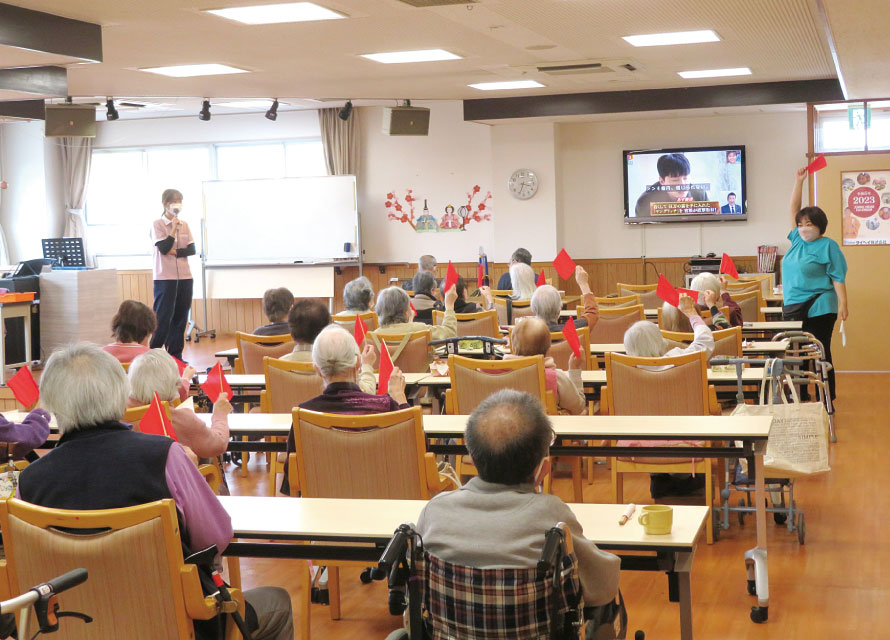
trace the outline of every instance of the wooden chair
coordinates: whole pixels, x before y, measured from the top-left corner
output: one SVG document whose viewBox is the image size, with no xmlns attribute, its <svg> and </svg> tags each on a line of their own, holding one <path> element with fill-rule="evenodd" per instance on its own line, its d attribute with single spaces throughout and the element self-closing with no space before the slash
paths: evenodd
<svg viewBox="0 0 890 640">
<path fill-rule="evenodd" d="M 140 432 L 139 425 L 141 420 L 152 406 L 150 404 L 126 409 L 122 422 L 133 425 L 133 431 Z M 172 417 L 170 403 L 166 401 L 162 401 L 161 404 L 168 418 Z"/>
<path fill-rule="evenodd" d="M 530 299 L 526 300 L 513 300 L 509 298 L 494 297 L 493 301 L 497 312 L 498 322 L 501 325 L 510 325 L 515 324 L 517 318 L 533 315 L 535 313 L 531 310 L 530 303 Z"/>
<path fill-rule="evenodd" d="M 262 336 L 239 332 L 235 332 L 235 336 L 238 353 L 234 363 L 233 370 L 234 374 L 258 374 L 263 372 L 263 357 L 279 358 L 293 350 L 293 340 L 290 335 Z"/>
<path fill-rule="evenodd" d="M 597 304 L 600 309 L 609 308 L 617 308 L 637 305 L 642 304 L 640 294 L 631 294 L 627 295 L 614 297 L 596 297 Z"/>
<path fill-rule="evenodd" d="M 607 353 L 605 358 L 607 383 L 601 393 L 601 406 L 605 406 L 609 415 L 660 416 L 667 415 L 721 415 L 714 387 L 707 384 L 707 363 L 705 351 L 680 356 L 660 358 L 640 358 L 617 353 Z M 706 478 L 706 506 L 712 507 L 714 497 L 712 467 L 710 458 L 695 459 L 619 457 L 611 459 L 613 499 L 615 503 L 623 503 L 623 474 L 633 472 L 658 473 L 688 473 L 694 468 L 695 473 L 704 473 Z M 713 520 L 709 515 L 707 522 L 707 542 L 713 544 Z"/>
<path fill-rule="evenodd" d="M 737 358 L 741 358 L 743 354 L 742 347 L 742 327 L 729 327 L 731 328 L 712 332 L 713 337 L 715 344 L 715 350 L 711 357 Z M 661 332 L 665 339 L 672 342 L 674 346 L 685 346 L 694 341 L 694 334 L 690 332 L 675 332 L 662 329 Z"/>
<path fill-rule="evenodd" d="M 495 338 L 501 338 L 499 328 L 497 311 L 494 309 L 473 313 L 456 314 L 457 322 L 458 336 L 485 336 Z M 433 310 L 432 315 L 433 321 L 433 325 L 442 325 L 444 321 L 445 312 Z"/>
<path fill-rule="evenodd" d="M 557 368 L 564 370 L 568 370 L 569 359 L 572 354 L 572 350 L 566 341 L 563 333 L 559 332 L 551 332 L 551 346 L 546 355 L 553 358 Z M 598 369 L 598 364 L 596 359 L 592 357 L 590 345 L 590 327 L 584 327 L 576 328 L 581 346 L 582 358 L 582 369 L 587 370 L 594 370 Z"/>
<path fill-rule="evenodd" d="M 729 281 L 726 285 L 726 289 L 735 300 L 737 294 L 740 293 L 755 291 L 762 291 L 760 282 L 740 281 L 733 282 Z"/>
<path fill-rule="evenodd" d="M 404 334 L 384 333 L 379 330 L 367 333 L 379 351 L 381 339 L 385 342 L 394 365 L 400 368 L 403 373 L 422 373 L 429 372 L 431 331 L 425 330 Z M 378 359 L 375 363 L 375 370 L 379 370 L 379 352 Z"/>
<path fill-rule="evenodd" d="M 617 283 L 617 290 L 618 296 L 636 295 L 640 295 L 640 303 L 646 308 L 653 308 L 661 304 L 661 299 L 656 295 L 657 284 L 632 285 L 634 284 Z"/>
<path fill-rule="evenodd" d="M 774 274 L 754 275 L 747 275 L 741 274 L 737 282 L 749 284 L 755 283 L 759 284 L 762 295 L 766 296 L 771 292 L 772 284 L 774 281 Z"/>
<path fill-rule="evenodd" d="M 599 317 L 597 322 L 590 330 L 590 341 L 595 344 L 610 343 L 621 343 L 628 328 L 638 321 L 645 320 L 644 309 L 642 304 L 615 308 L 604 308 L 599 310 Z M 583 306 L 578 306 L 577 311 L 579 318 L 583 313 Z"/>
<path fill-rule="evenodd" d="M 765 316 L 761 310 L 764 305 L 763 299 L 763 295 L 759 287 L 749 291 L 745 291 L 732 294 L 733 300 L 738 303 L 741 310 L 744 321 L 765 321 Z"/>
<path fill-rule="evenodd" d="M 512 295 L 513 291 L 512 289 L 501 290 L 497 289 L 491 289 L 491 294 L 495 297 L 508 297 Z"/>
<path fill-rule="evenodd" d="M 665 330 L 664 327 L 662 317 L 663 306 L 659 306 L 657 310 L 657 323 L 660 329 Z M 707 323 L 709 323 L 712 317 L 710 310 L 702 308 L 700 314 L 703 320 Z M 728 321 L 729 318 L 729 306 L 722 306 L 717 309 L 725 316 Z"/>
<path fill-rule="evenodd" d="M 75 640 L 91 640 L 97 638 L 125 638 L 135 640 L 194 639 L 193 620 L 214 618 L 220 611 L 216 599 L 202 594 L 197 566 L 184 563 L 176 509 L 172 498 L 121 509 L 81 511 L 42 508 L 13 498 L 0 503 L 0 519 L 6 558 L 0 561 L 0 582 L 10 593 L 19 594 L 48 579 L 76 568 L 86 568 L 90 579 L 64 595 L 65 609 L 84 612 L 94 618 L 90 625 L 76 620 L 63 623 L 59 637 Z M 225 638 L 233 640 L 242 637 L 229 619 Z M 244 613 L 243 597 L 238 589 L 230 589 L 239 610 Z M 101 530 L 97 533 L 77 534 L 77 530 Z"/>
<path fill-rule="evenodd" d="M 127 363 L 122 362 L 121 364 L 125 372 L 128 372 L 131 364 L 131 362 L 125 362 Z"/>
<path fill-rule="evenodd" d="M 343 326 L 351 332 L 354 330 L 356 318 L 360 316 L 368 329 L 372 331 L 379 328 L 379 320 L 375 312 L 370 311 L 365 313 L 346 315 L 336 315 L 332 316 L 332 322 Z"/>
<path fill-rule="evenodd" d="M 260 410 L 264 413 L 291 413 L 296 406 L 321 394 L 324 388 L 323 380 L 315 371 L 312 362 L 294 362 L 265 357 L 263 363 L 266 387 L 260 394 Z M 269 479 L 268 496 L 277 495 L 278 474 L 283 472 L 284 454 L 272 452 L 269 456 Z"/>
<path fill-rule="evenodd" d="M 438 475 L 434 454 L 426 452 L 421 407 L 413 407 L 405 410 L 368 415 L 327 414 L 296 408 L 292 411 L 296 448 L 289 458 L 291 495 L 297 495 L 297 490 L 305 498 L 340 498 L 363 499 L 426 500 L 445 488 Z M 331 620 L 340 619 L 339 566 L 366 567 L 368 562 L 347 561 L 325 562 L 327 567 Z M 302 563 L 301 613 L 302 637 L 308 640 L 310 628 L 310 591 L 308 563 Z"/>
</svg>

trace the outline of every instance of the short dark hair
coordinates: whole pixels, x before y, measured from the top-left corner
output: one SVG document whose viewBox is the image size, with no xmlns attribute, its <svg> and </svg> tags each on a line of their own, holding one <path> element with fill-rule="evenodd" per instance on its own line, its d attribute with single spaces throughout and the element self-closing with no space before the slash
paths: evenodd
<svg viewBox="0 0 890 640">
<path fill-rule="evenodd" d="M 531 266 L 532 261 L 532 257 L 530 252 L 526 249 L 521 247 L 516 249 L 513 253 L 510 260 L 519 263 L 523 263 Z"/>
<path fill-rule="evenodd" d="M 112 335 L 118 343 L 140 343 L 157 328 L 157 319 L 152 309 L 137 300 L 128 299 L 122 302 L 116 314 L 112 320 Z"/>
<path fill-rule="evenodd" d="M 736 197 L 736 194 L 733 192 L 731 192 L 727 194 L 727 199 L 730 196 Z"/>
<path fill-rule="evenodd" d="M 817 206 L 809 206 L 801 209 L 795 216 L 795 223 L 799 225 L 803 218 L 806 218 L 820 230 L 820 236 L 824 234 L 827 228 L 828 221 L 827 216 L 823 210 Z"/>
<path fill-rule="evenodd" d="M 294 297 L 290 290 L 282 286 L 281 288 L 269 289 L 264 293 L 263 300 L 263 310 L 268 319 L 274 322 L 280 322 L 285 318 L 294 302 Z"/>
<path fill-rule="evenodd" d="M 691 167 L 689 161 L 683 153 L 672 153 L 660 156 L 657 162 L 657 170 L 661 178 L 671 176 L 675 177 L 684 176 L 688 176 L 691 172 Z"/>
<path fill-rule="evenodd" d="M 466 282 L 462 276 L 458 276 L 455 286 L 455 292 L 457 295 L 458 299 L 463 299 L 466 289 Z M 443 281 L 442 289 L 444 289 L 444 283 Z"/>
<path fill-rule="evenodd" d="M 467 448 L 482 480 L 487 482 L 510 485 L 532 482 L 535 469 L 548 452 L 553 433 L 552 427 L 539 400 L 529 394 L 505 388 L 494 393 L 484 400 L 469 417 L 465 434 Z"/>
<path fill-rule="evenodd" d="M 181 192 L 175 189 L 166 189 L 162 194 L 162 203 L 165 208 L 170 202 L 177 201 L 182 201 L 183 197 Z"/>
<path fill-rule="evenodd" d="M 431 271 L 420 271 L 415 274 L 412 283 L 412 287 L 415 295 L 422 294 L 432 295 L 432 289 L 438 285 L 435 277 Z"/>
<path fill-rule="evenodd" d="M 288 315 L 288 322 L 291 335 L 295 341 L 305 343 L 312 344 L 318 335 L 331 321 L 330 313 L 326 305 L 316 299 L 301 299 L 293 304 Z"/>
</svg>

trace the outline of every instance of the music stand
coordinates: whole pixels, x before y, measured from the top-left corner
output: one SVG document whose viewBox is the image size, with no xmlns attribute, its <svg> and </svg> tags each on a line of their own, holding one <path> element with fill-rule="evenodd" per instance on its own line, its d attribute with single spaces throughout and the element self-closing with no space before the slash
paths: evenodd
<svg viewBox="0 0 890 640">
<path fill-rule="evenodd" d="M 86 267 L 83 243 L 83 238 L 79 237 L 67 237 L 65 238 L 45 238 L 41 240 L 44 258 L 54 258 L 58 260 L 63 267 Z"/>
</svg>

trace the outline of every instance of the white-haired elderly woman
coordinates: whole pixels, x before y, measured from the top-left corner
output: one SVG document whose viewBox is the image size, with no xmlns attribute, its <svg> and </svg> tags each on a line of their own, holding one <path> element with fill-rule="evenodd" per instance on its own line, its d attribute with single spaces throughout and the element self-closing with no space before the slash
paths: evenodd
<svg viewBox="0 0 890 640">
<path fill-rule="evenodd" d="M 122 508 L 173 498 L 182 525 L 181 533 L 191 552 L 215 545 L 221 554 L 232 540 L 233 532 L 230 518 L 180 444 L 167 437 L 135 432 L 121 421 L 126 409 L 129 386 L 126 375 L 117 359 L 94 344 L 82 343 L 58 349 L 48 358 L 40 382 L 41 399 L 47 410 L 55 416 L 61 435 L 56 447 L 23 470 L 19 479 L 17 496 L 30 503 L 47 508 L 86 510 Z M 248 616 L 255 640 L 275 640 L 293 637 L 293 619 L 288 592 L 276 587 L 263 587 L 244 592 L 245 600 L 257 616 Z"/>
<path fill-rule="evenodd" d="M 711 317 L 706 324 L 710 330 L 721 330 L 730 328 L 730 322 L 717 306 L 720 301 L 718 293 L 711 289 L 702 290 L 699 296 L 703 300 L 703 305 L 693 304 L 696 315 L 700 315 L 703 308 L 707 307 L 710 311 Z M 694 332 L 689 318 L 678 308 L 665 301 L 662 306 L 661 328 L 670 331 L 688 333 Z"/>
<path fill-rule="evenodd" d="M 221 394 L 213 406 L 210 429 L 196 415 L 192 408 L 182 407 L 174 408 L 171 412 L 171 422 L 180 444 L 191 449 L 200 458 L 215 458 L 226 451 L 229 438 L 228 414 L 233 411 L 226 394 Z M 130 393 L 127 402 L 128 407 L 144 406 L 152 402 L 154 394 L 158 394 L 160 400 L 173 402 L 179 395 L 179 377 L 176 363 L 168 353 L 161 349 L 152 349 L 134 360 L 129 369 Z"/>
<path fill-rule="evenodd" d="M 454 306 L 457 296 L 456 287 L 451 287 L 445 295 L 445 313 L 443 324 L 432 326 L 419 322 L 413 321 L 413 314 L 410 308 L 410 299 L 405 291 L 397 287 L 389 287 L 379 292 L 375 309 L 381 326 L 375 333 L 382 334 L 405 334 L 429 329 L 433 340 L 457 337 L 457 321 L 454 310 Z"/>
<path fill-rule="evenodd" d="M 561 331 L 563 327 L 559 322 L 560 312 L 562 308 L 562 299 L 558 290 L 550 285 L 542 285 L 536 289 L 531 298 L 531 308 L 535 315 L 547 324 L 551 332 Z M 581 292 L 584 309 L 581 317 L 575 319 L 575 327 L 582 327 L 587 326 L 592 327 L 598 322 L 598 305 L 589 285 L 589 273 L 580 265 L 576 267 L 575 278 Z"/>
<path fill-rule="evenodd" d="M 344 286 L 343 297 L 345 309 L 334 315 L 340 316 L 345 315 L 353 315 L 370 312 L 374 293 L 373 287 L 370 281 L 367 277 L 363 276 L 350 281 Z"/>
<path fill-rule="evenodd" d="M 512 287 L 511 299 L 515 300 L 530 300 L 536 289 L 536 276 L 532 267 L 524 263 L 516 263 L 511 265 L 509 271 Z"/>
<path fill-rule="evenodd" d="M 626 331 L 624 337 L 625 350 L 628 355 L 640 357 L 666 357 L 686 354 L 698 351 L 706 351 L 710 359 L 715 345 L 712 332 L 697 312 L 692 298 L 681 293 L 679 303 L 679 311 L 688 319 L 694 335 L 693 342 L 688 346 L 671 348 L 670 343 L 665 340 L 658 326 L 647 320 L 637 322 Z"/>
<path fill-rule="evenodd" d="M 726 290 L 726 281 L 723 275 L 718 276 L 709 272 L 704 272 L 695 276 L 691 281 L 690 289 L 701 292 L 696 302 L 701 306 L 705 306 L 713 312 L 713 306 L 726 306 L 729 310 L 728 326 L 742 326 L 743 318 L 741 309 L 737 303 Z M 713 291 L 719 295 L 719 299 L 715 300 L 706 296 L 706 291 Z M 709 300 L 715 303 L 710 305 Z"/>
</svg>

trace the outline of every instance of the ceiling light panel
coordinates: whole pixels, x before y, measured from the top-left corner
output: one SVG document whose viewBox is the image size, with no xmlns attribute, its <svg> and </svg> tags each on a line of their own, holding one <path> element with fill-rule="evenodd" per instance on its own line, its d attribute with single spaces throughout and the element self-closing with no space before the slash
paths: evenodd
<svg viewBox="0 0 890 640">
<path fill-rule="evenodd" d="M 247 70 L 238 68 L 223 64 L 210 63 L 208 64 L 194 64 L 147 68 L 143 68 L 138 70 L 178 78 L 231 74 L 248 73 Z"/>
<path fill-rule="evenodd" d="M 674 45 L 690 44 L 721 41 L 721 38 L 712 30 L 698 30 L 694 31 L 689 31 L 665 33 L 624 36 L 623 39 L 633 46 L 638 47 Z"/>
<path fill-rule="evenodd" d="M 536 88 L 545 87 L 545 85 L 533 80 L 522 80 L 520 81 L 511 81 L 491 82 L 471 84 L 468 85 L 469 87 L 481 90 L 506 90 L 515 89 Z"/>
<path fill-rule="evenodd" d="M 206 12 L 228 19 L 251 25 L 288 23 L 326 20 L 347 18 L 347 16 L 339 12 L 331 10 L 311 2 L 295 2 L 291 3 L 260 5 L 207 10 Z"/>
<path fill-rule="evenodd" d="M 428 49 L 424 50 L 403 51 L 380 53 L 361 54 L 361 57 L 381 63 L 388 64 L 437 61 L 452 60 L 462 59 L 462 57 L 446 50 L 440 49 Z"/>
<path fill-rule="evenodd" d="M 686 79 L 691 79 L 735 76 L 752 75 L 751 68 L 743 67 L 741 68 L 735 68 L 704 70 L 682 71 L 677 74 Z"/>
</svg>

